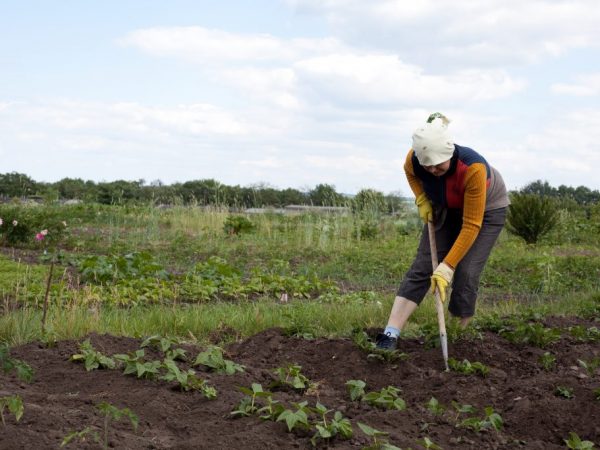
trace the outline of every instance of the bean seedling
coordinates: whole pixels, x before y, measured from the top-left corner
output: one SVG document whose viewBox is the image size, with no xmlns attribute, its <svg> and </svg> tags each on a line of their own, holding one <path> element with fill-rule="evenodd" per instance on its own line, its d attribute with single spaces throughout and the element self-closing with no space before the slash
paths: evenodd
<svg viewBox="0 0 600 450">
<path fill-rule="evenodd" d="M 592 450 L 594 447 L 594 443 L 586 440 L 582 441 L 580 437 L 575 432 L 569 432 L 569 438 L 563 440 L 569 449 L 578 450 Z"/>
<path fill-rule="evenodd" d="M 353 432 L 350 420 L 344 417 L 341 412 L 335 411 L 333 419 L 328 422 L 326 415 L 334 410 L 327 409 L 324 405 L 318 402 L 313 410 L 321 419 L 315 424 L 316 432 L 311 439 L 312 446 L 316 446 L 318 438 L 326 441 L 338 435 L 345 439 L 351 439 Z"/>
<path fill-rule="evenodd" d="M 365 394 L 364 388 L 366 387 L 366 383 L 361 380 L 348 380 L 345 384 L 348 388 L 351 400 L 354 401 L 361 400 Z"/>
<path fill-rule="evenodd" d="M 457 413 L 454 419 L 454 422 L 458 422 L 458 421 L 460 414 L 473 414 L 477 411 L 476 410 L 472 405 L 466 404 L 461 404 L 455 401 L 452 401 L 452 406 L 456 409 Z"/>
<path fill-rule="evenodd" d="M 370 392 L 363 397 L 363 401 L 371 405 L 387 409 L 405 410 L 406 404 L 404 400 L 397 395 L 402 391 L 400 389 L 393 386 L 389 386 L 381 389 L 378 393 L 377 391 Z"/>
<path fill-rule="evenodd" d="M 286 367 L 275 369 L 274 373 L 278 378 L 273 382 L 273 386 L 278 386 L 278 385 L 291 387 L 295 390 L 304 390 L 309 388 L 311 384 L 309 379 L 301 373 L 302 366 L 292 364 Z"/>
<path fill-rule="evenodd" d="M 161 380 L 177 382 L 181 390 L 186 391 L 195 390 L 199 391 L 208 399 L 213 399 L 217 397 L 217 392 L 215 388 L 207 384 L 206 380 L 197 377 L 194 370 L 190 369 L 183 371 L 177 366 L 174 360 L 168 359 L 164 359 L 163 367 L 167 370 L 166 374 L 160 377 Z"/>
<path fill-rule="evenodd" d="M 445 409 L 439 402 L 435 397 L 431 397 L 431 398 L 426 405 L 428 410 L 434 414 L 435 415 L 442 415 L 445 410 Z"/>
<path fill-rule="evenodd" d="M 541 357 L 540 355 L 540 363 L 541 363 L 544 370 L 549 371 L 553 368 L 556 362 L 556 358 L 549 352 L 545 352 Z"/>
<path fill-rule="evenodd" d="M 433 442 L 429 437 L 424 437 L 422 441 L 417 442 L 425 448 L 425 449 L 438 450 L 442 450 L 442 447 L 441 447 Z"/>
<path fill-rule="evenodd" d="M 466 359 L 461 362 L 453 358 L 449 358 L 448 363 L 451 370 L 462 373 L 467 374 L 478 374 L 484 377 L 489 373 L 489 367 L 480 362 L 474 362 L 472 363 Z"/>
<path fill-rule="evenodd" d="M 91 371 L 97 369 L 115 369 L 115 361 L 110 357 L 106 356 L 100 352 L 95 350 L 88 338 L 79 345 L 79 349 L 81 353 L 72 355 L 70 358 L 71 361 L 83 361 L 86 371 Z"/>
<path fill-rule="evenodd" d="M 596 371 L 600 365 L 600 357 L 596 357 L 589 361 L 588 361 L 577 359 L 578 363 L 581 367 L 585 369 L 590 377 L 593 377 Z"/>
<path fill-rule="evenodd" d="M 203 365 L 208 367 L 218 373 L 224 373 L 228 375 L 232 375 L 238 372 L 244 372 L 245 367 L 230 360 L 224 358 L 222 348 L 215 346 L 210 346 L 206 351 L 199 353 L 194 363 L 194 366 Z"/>
<path fill-rule="evenodd" d="M 554 392 L 556 396 L 564 397 L 565 398 L 570 399 L 574 397 L 572 389 L 562 386 L 557 386 Z"/>
<path fill-rule="evenodd" d="M 267 391 L 264 391 L 262 385 L 258 383 L 252 383 L 251 389 L 244 387 L 237 387 L 240 391 L 247 395 L 247 396 L 242 399 L 236 410 L 232 411 L 230 414 L 234 416 L 249 416 L 259 411 L 256 402 L 257 398 L 264 398 L 271 397 L 271 393 Z"/>
<path fill-rule="evenodd" d="M 309 407 L 307 406 L 308 402 L 305 401 L 300 403 L 293 403 L 297 410 L 286 409 L 278 416 L 277 421 L 285 421 L 289 432 L 292 432 L 295 428 L 308 429 L 310 428 L 310 424 L 308 422 L 308 414 L 311 412 Z"/>
<path fill-rule="evenodd" d="M 501 429 L 503 425 L 503 420 L 501 416 L 493 410 L 495 409 L 490 406 L 484 408 L 485 418 L 481 419 L 474 417 L 469 418 L 462 421 L 459 426 L 463 427 L 468 428 L 478 433 L 483 430 L 487 429 L 492 428 L 497 431 Z"/>
<path fill-rule="evenodd" d="M 359 427 L 363 433 L 372 439 L 371 443 L 367 446 L 362 448 L 362 450 L 401 450 L 400 448 L 393 445 L 385 438 L 389 433 L 378 430 L 360 422 L 357 423 Z"/>
<path fill-rule="evenodd" d="M 13 396 L 0 397 L 0 418 L 2 422 L 3 426 L 6 426 L 4 415 L 4 410 L 8 409 L 9 413 L 13 414 L 17 422 L 20 420 L 24 412 L 24 408 L 22 400 L 20 396 L 16 395 L 11 395 Z"/>
<path fill-rule="evenodd" d="M 161 361 L 153 361 L 147 362 L 144 360 L 145 352 L 142 348 L 128 354 L 116 354 L 112 356 L 125 365 L 123 374 L 127 375 L 134 374 L 139 378 L 146 378 L 151 379 L 157 376 L 162 365 Z"/>
<path fill-rule="evenodd" d="M 594 395 L 596 400 L 600 400 L 600 388 L 596 388 L 598 389 L 594 389 L 593 392 Z"/>
<path fill-rule="evenodd" d="M 10 357 L 9 352 L 9 347 L 6 345 L 0 345 L 0 366 L 4 373 L 8 373 L 14 370 L 18 379 L 27 382 L 31 382 L 33 378 L 33 370 L 28 364 L 21 360 L 14 358 Z"/>
</svg>

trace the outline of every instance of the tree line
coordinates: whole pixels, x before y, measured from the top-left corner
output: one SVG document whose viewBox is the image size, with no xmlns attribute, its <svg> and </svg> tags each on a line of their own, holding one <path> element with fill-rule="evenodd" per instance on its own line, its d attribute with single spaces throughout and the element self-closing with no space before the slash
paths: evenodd
<svg viewBox="0 0 600 450">
<path fill-rule="evenodd" d="M 158 180 L 150 183 L 140 180 L 133 181 L 119 180 L 108 182 L 97 182 L 75 178 L 65 178 L 55 182 L 38 182 L 24 174 L 13 172 L 0 175 L 0 196 L 7 198 L 28 198 L 37 197 L 49 201 L 73 199 L 104 204 L 150 203 L 158 204 L 215 205 L 244 208 L 261 207 L 283 207 L 288 205 L 339 206 L 359 207 L 363 209 L 372 207 L 381 212 L 393 212 L 401 209 L 403 201 L 399 194 L 385 194 L 372 189 L 364 189 L 352 198 L 336 191 L 335 186 L 328 184 L 319 184 L 313 188 L 302 191 L 294 188 L 278 189 L 266 184 L 259 184 L 243 187 L 239 185 L 232 186 L 221 183 L 213 179 L 194 180 L 181 183 L 165 184 Z"/>
</svg>

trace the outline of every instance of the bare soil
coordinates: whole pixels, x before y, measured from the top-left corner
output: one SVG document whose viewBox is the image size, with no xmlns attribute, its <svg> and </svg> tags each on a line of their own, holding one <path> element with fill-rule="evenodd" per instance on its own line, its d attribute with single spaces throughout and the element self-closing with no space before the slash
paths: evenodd
<svg viewBox="0 0 600 450">
<path fill-rule="evenodd" d="M 569 432 L 575 432 L 582 438 L 600 445 L 600 400 L 596 399 L 593 390 L 600 388 L 600 369 L 590 375 L 577 364 L 578 359 L 589 360 L 600 355 L 599 342 L 581 343 L 564 332 L 561 340 L 545 349 L 512 344 L 496 334 L 484 332 L 481 339 L 452 343 L 449 347 L 450 357 L 488 364 L 492 371 L 485 377 L 443 371 L 441 349 L 427 347 L 418 339 L 402 339 L 401 348 L 408 356 L 406 360 L 390 363 L 372 360 L 349 339 L 320 339 L 308 340 L 286 336 L 281 329 L 270 329 L 227 347 L 227 357 L 246 366 L 246 372 L 233 375 L 218 374 L 199 370 L 199 374 L 218 389 L 218 398 L 208 401 L 198 392 L 181 392 L 168 382 L 142 379 L 123 375 L 121 370 L 98 370 L 87 372 L 82 365 L 68 360 L 71 355 L 78 352 L 78 341 L 62 341 L 49 348 L 37 342 L 14 348 L 10 355 L 28 362 L 35 371 L 34 381 L 28 384 L 17 379 L 14 374 L 0 373 L 0 396 L 19 394 L 23 399 L 26 411 L 19 422 L 5 412 L 6 426 L 0 425 L 0 449 L 57 449 L 67 433 L 89 426 L 98 431 L 102 430 L 103 418 L 95 406 L 104 400 L 120 408 L 128 407 L 140 417 L 137 432 L 124 420 L 110 424 L 109 447 L 123 449 L 309 449 L 312 432 L 288 433 L 285 423 L 260 420 L 257 416 L 234 418 L 230 415 L 244 395 L 237 387 L 260 383 L 266 388 L 274 379 L 273 370 L 290 363 L 302 365 L 302 372 L 317 386 L 305 392 L 274 388 L 273 398 L 290 405 L 305 400 L 312 406 L 319 402 L 351 419 L 355 435 L 349 440 L 334 439 L 318 448 L 359 449 L 369 444 L 369 438 L 356 426 L 359 421 L 389 434 L 389 442 L 401 448 L 423 449 L 419 442 L 426 437 L 444 449 L 564 449 Z M 345 382 L 352 379 L 365 381 L 370 392 L 392 385 L 401 388 L 407 408 L 402 411 L 380 409 L 350 399 Z M 490 406 L 503 417 L 504 426 L 499 432 L 492 429 L 477 432 L 457 425 L 452 400 L 477 407 L 477 417 L 484 417 L 483 408 Z M 107 335 L 90 335 L 94 348 L 107 355 L 139 349 L 141 340 Z M 575 318 L 552 318 L 546 323 L 556 328 L 576 325 L 598 326 L 598 322 L 586 321 Z M 547 350 L 556 357 L 557 365 L 550 371 L 543 371 L 538 358 Z M 441 415 L 434 415 L 425 405 L 434 396 L 447 410 Z M 569 399 L 555 395 L 557 385 L 572 389 L 574 397 Z M 76 442 L 65 448 L 102 448 L 96 442 Z M 184 346 L 193 357 L 204 348 Z M 147 359 L 160 359 L 160 352 L 146 351 Z"/>
</svg>

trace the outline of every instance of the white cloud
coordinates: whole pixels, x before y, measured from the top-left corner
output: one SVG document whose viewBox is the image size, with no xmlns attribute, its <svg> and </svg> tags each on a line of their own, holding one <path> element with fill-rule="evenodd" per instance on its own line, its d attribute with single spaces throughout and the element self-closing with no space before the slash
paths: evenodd
<svg viewBox="0 0 600 450">
<path fill-rule="evenodd" d="M 595 96 L 600 95 L 600 73 L 580 75 L 575 77 L 575 83 L 559 83 L 553 84 L 551 88 L 553 93 L 585 97 L 586 96 Z"/>
</svg>

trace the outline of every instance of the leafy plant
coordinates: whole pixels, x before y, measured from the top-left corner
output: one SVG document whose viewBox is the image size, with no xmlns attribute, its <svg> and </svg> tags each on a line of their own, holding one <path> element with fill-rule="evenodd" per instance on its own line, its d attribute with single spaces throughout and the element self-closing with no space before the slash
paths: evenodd
<svg viewBox="0 0 600 450">
<path fill-rule="evenodd" d="M 367 446 L 362 448 L 362 450 L 401 450 L 400 448 L 393 445 L 385 438 L 389 433 L 378 430 L 358 421 L 358 425 L 362 432 L 370 438 L 371 438 L 371 443 Z"/>
<path fill-rule="evenodd" d="M 540 356 L 540 363 L 541 363 L 544 370 L 549 371 L 554 367 L 556 362 L 556 358 L 549 352 L 545 352 L 544 354 Z"/>
<path fill-rule="evenodd" d="M 600 330 L 596 327 L 591 327 L 587 328 L 578 324 L 577 326 L 569 327 L 568 329 L 570 334 L 576 339 L 581 342 L 594 342 L 600 340 Z"/>
<path fill-rule="evenodd" d="M 275 421 L 279 416 L 286 408 L 277 400 L 273 400 L 271 393 L 266 393 L 269 394 L 265 396 L 266 403 L 263 407 L 259 408 L 256 412 L 262 420 L 270 420 Z"/>
<path fill-rule="evenodd" d="M 97 369 L 114 369 L 116 365 L 114 359 L 103 354 L 95 349 L 88 338 L 86 340 L 79 344 L 79 349 L 81 353 L 75 354 L 70 357 L 70 360 L 77 362 L 82 361 L 87 372 Z"/>
<path fill-rule="evenodd" d="M 239 390 L 248 396 L 243 397 L 236 410 L 232 411 L 230 414 L 234 416 L 249 416 L 259 411 L 257 403 L 256 403 L 258 398 L 266 398 L 271 397 L 271 393 L 267 391 L 264 391 L 262 385 L 258 383 L 252 383 L 251 388 L 249 389 L 245 387 L 238 387 Z"/>
<path fill-rule="evenodd" d="M 272 384 L 275 386 L 279 385 L 288 386 L 296 390 L 304 390 L 310 388 L 310 380 L 304 375 L 301 372 L 302 366 L 291 364 L 286 367 L 282 367 L 275 369 L 274 373 L 277 377 L 276 381 Z"/>
<path fill-rule="evenodd" d="M 307 402 L 303 400 L 303 402 L 293 404 L 296 408 L 296 410 L 286 409 L 278 416 L 277 421 L 285 421 L 288 429 L 288 432 L 292 432 L 295 428 L 304 429 L 309 429 L 310 425 L 308 421 L 308 415 L 311 412 Z"/>
<path fill-rule="evenodd" d="M 4 427 L 6 425 L 4 415 L 4 410 L 8 409 L 9 413 L 13 414 L 17 422 L 20 420 L 24 412 L 24 408 L 22 400 L 20 396 L 16 395 L 0 397 L 0 418 Z"/>
<path fill-rule="evenodd" d="M 477 411 L 476 410 L 472 405 L 466 404 L 461 404 L 455 401 L 452 401 L 452 405 L 457 412 L 455 418 L 454 417 L 454 422 L 458 422 L 458 420 L 460 416 L 460 414 L 473 414 Z"/>
<path fill-rule="evenodd" d="M 252 232 L 255 228 L 255 226 L 249 219 L 244 216 L 236 215 L 231 215 L 226 218 L 224 224 L 223 229 L 226 235 L 239 235 Z"/>
<path fill-rule="evenodd" d="M 549 233 L 556 225 L 558 221 L 558 208 L 556 202 L 550 197 L 533 194 L 521 193 L 512 193 L 507 219 L 507 229 L 512 233 L 524 239 L 527 244 L 534 244 L 545 235 Z"/>
<path fill-rule="evenodd" d="M 232 375 L 238 372 L 244 372 L 245 367 L 230 360 L 224 358 L 222 348 L 215 346 L 210 346 L 206 351 L 199 353 L 193 365 L 203 365 L 208 367 L 219 373 L 224 373 L 230 375 Z"/>
<path fill-rule="evenodd" d="M 449 368 L 454 371 L 466 374 L 478 374 L 484 377 L 489 373 L 489 367 L 480 362 L 474 362 L 472 363 L 465 359 L 461 362 L 453 358 L 449 358 L 448 361 Z"/>
<path fill-rule="evenodd" d="M 489 406 L 484 408 L 485 417 L 482 419 L 475 417 L 468 418 L 462 421 L 459 426 L 468 428 L 478 433 L 486 429 L 492 428 L 498 432 L 503 426 L 503 420 L 501 416 L 497 413 L 496 413 L 492 407 Z"/>
<path fill-rule="evenodd" d="M 191 369 L 183 372 L 172 359 L 165 359 L 163 366 L 167 371 L 164 375 L 160 377 L 161 380 L 177 382 L 181 390 L 187 391 L 194 390 L 200 391 L 207 399 L 213 399 L 217 397 L 217 392 L 215 388 L 208 385 L 207 381 L 196 376 L 195 371 Z"/>
<path fill-rule="evenodd" d="M 594 389 L 593 392 L 594 395 L 596 400 L 600 400 L 600 388 L 596 388 L 598 389 Z"/>
<path fill-rule="evenodd" d="M 400 389 L 393 386 L 387 386 L 389 387 L 383 388 L 379 391 L 368 392 L 362 399 L 368 404 L 386 409 L 404 410 L 406 408 L 406 404 L 404 400 L 397 395 L 402 391 Z"/>
<path fill-rule="evenodd" d="M 333 419 L 329 421 L 327 419 L 327 414 L 333 411 L 328 409 L 323 405 L 317 401 L 316 407 L 313 410 L 321 419 L 315 424 L 316 432 L 311 439 L 311 443 L 315 446 L 317 445 L 317 440 L 320 439 L 327 441 L 338 435 L 345 439 L 352 438 L 353 432 L 350 420 L 344 417 L 341 412 L 335 411 Z"/>
<path fill-rule="evenodd" d="M 574 397 L 572 389 L 567 387 L 561 386 L 557 386 L 554 392 L 556 396 L 564 397 L 565 398 L 570 399 Z"/>
<path fill-rule="evenodd" d="M 600 366 L 600 357 L 594 357 L 592 360 L 588 361 L 577 359 L 578 363 L 581 367 L 585 369 L 590 377 L 594 376 L 594 375 L 596 371 Z"/>
<path fill-rule="evenodd" d="M 124 364 L 124 374 L 127 375 L 134 374 L 139 378 L 153 378 L 158 375 L 162 364 L 160 361 L 151 361 L 147 362 L 144 360 L 145 352 L 142 348 L 126 354 L 117 354 L 113 355 L 114 358 Z"/>
<path fill-rule="evenodd" d="M 520 323 L 512 330 L 508 330 L 501 333 L 506 339 L 513 343 L 522 344 L 529 344 L 538 347 L 543 348 L 550 344 L 557 342 L 560 338 L 561 334 L 560 330 L 546 327 L 539 323 Z"/>
<path fill-rule="evenodd" d="M 83 429 L 79 431 L 73 431 L 67 434 L 63 439 L 60 446 L 61 448 L 64 447 L 74 440 L 77 440 L 81 442 L 85 442 L 88 435 L 91 436 L 93 441 L 100 444 L 101 440 L 100 436 L 95 430 L 88 426 Z"/>
<path fill-rule="evenodd" d="M 168 279 L 169 275 L 161 264 L 157 262 L 154 256 L 147 252 L 133 252 L 123 256 L 115 255 L 106 256 L 102 255 L 96 255 L 85 257 L 78 262 L 78 268 L 83 281 L 97 283 L 109 283 L 121 280 L 130 280 L 140 278 Z"/>
<path fill-rule="evenodd" d="M 594 443 L 586 440 L 582 441 L 580 437 L 574 432 L 569 432 L 569 438 L 563 440 L 569 449 L 578 450 L 590 450 L 594 448 Z"/>
<path fill-rule="evenodd" d="M 442 450 L 442 447 L 441 447 L 433 442 L 429 437 L 425 437 L 417 443 L 421 444 L 425 449 L 438 450 Z"/>
<path fill-rule="evenodd" d="M 21 380 L 27 382 L 32 382 L 34 373 L 32 368 L 25 362 L 21 360 L 14 358 L 10 357 L 9 351 L 9 347 L 6 345 L 0 345 L 0 366 L 4 373 L 8 373 L 14 370 L 17 377 Z"/>
<path fill-rule="evenodd" d="M 445 410 L 445 409 L 439 402 L 435 397 L 431 397 L 429 401 L 428 401 L 426 405 L 428 410 L 431 412 L 435 415 L 442 415 Z"/>
<path fill-rule="evenodd" d="M 365 390 L 366 384 L 363 380 L 348 380 L 345 384 L 348 388 L 351 400 L 354 401 L 361 400 L 365 394 Z"/>
</svg>

